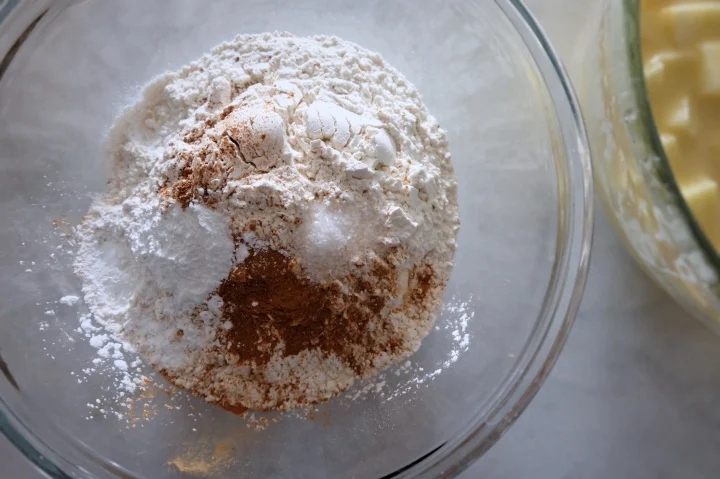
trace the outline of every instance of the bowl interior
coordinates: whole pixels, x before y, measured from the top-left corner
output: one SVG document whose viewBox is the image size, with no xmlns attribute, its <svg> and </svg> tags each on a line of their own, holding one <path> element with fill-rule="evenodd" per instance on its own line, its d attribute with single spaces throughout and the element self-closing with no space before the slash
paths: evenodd
<svg viewBox="0 0 720 479">
<path fill-rule="evenodd" d="M 480 425 L 522 372 L 521 356 L 527 344 L 545 331 L 539 326 L 559 244 L 559 165 L 566 160 L 558 151 L 558 121 L 538 70 L 521 38 L 495 2 L 351 0 L 316 0 L 309 2 L 242 0 L 205 2 L 200 0 L 107 2 L 87 1 L 54 3 L 22 43 L 0 79 L 0 353 L 19 388 L 3 380 L 0 392 L 16 423 L 31 429 L 31 442 L 57 452 L 62 470 L 103 477 L 123 471 L 130 477 L 172 478 L 206 474 L 212 477 L 381 477 L 395 472 Z M 248 421 L 185 395 L 150 391 L 136 397 L 119 397 L 113 372 L 92 362 L 98 355 L 78 329 L 80 316 L 87 312 L 82 302 L 71 306 L 59 303 L 61 296 L 82 294 L 72 270 L 71 227 L 79 222 L 105 181 L 104 134 L 118 113 L 156 73 L 182 66 L 238 33 L 286 30 L 297 35 L 334 34 L 380 53 L 418 87 L 430 109 L 448 132 L 458 180 L 462 224 L 455 268 L 438 324 L 408 366 L 396 368 L 383 375 L 384 386 L 369 380 L 303 418 L 293 414 L 258 414 L 250 426 L 269 420 L 263 431 L 248 427 Z"/>
</svg>

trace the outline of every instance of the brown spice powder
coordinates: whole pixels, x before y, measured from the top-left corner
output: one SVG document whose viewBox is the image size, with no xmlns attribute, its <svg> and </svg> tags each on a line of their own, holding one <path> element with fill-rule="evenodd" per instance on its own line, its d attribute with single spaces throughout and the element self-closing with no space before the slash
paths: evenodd
<svg viewBox="0 0 720 479">
<path fill-rule="evenodd" d="M 257 369 L 268 363 L 278 350 L 285 358 L 309 350 L 318 350 L 326 356 L 335 355 L 361 378 L 377 370 L 376 358 L 394 357 L 407 351 L 405 332 L 394 328 L 387 313 L 389 309 L 413 316 L 413 310 L 431 310 L 437 297 L 432 294 L 440 285 L 434 270 L 429 264 L 421 264 L 411 271 L 403 305 L 388 305 L 388 300 L 397 297 L 399 275 L 390 255 L 384 260 L 377 258 L 369 269 L 331 283 L 319 284 L 305 278 L 297 261 L 271 249 L 254 249 L 242 263 L 234 267 L 215 293 L 223 299 L 222 320 L 232 322 L 232 329 L 218 329 L 219 348 L 215 351 L 239 367 L 253 363 Z M 233 413 L 243 415 L 249 410 L 242 401 L 230 401 L 223 394 L 215 403 Z M 272 384 L 261 386 L 265 404 L 271 404 Z M 311 405 L 317 403 L 297 394 L 297 404 Z M 296 391 L 304 389 L 302 384 L 290 384 L 290 388 Z M 175 379 L 165 371 L 160 371 L 169 381 L 175 383 Z M 191 392 L 203 395 L 196 387 Z M 271 410 L 275 407 L 261 408 L 255 410 Z M 213 372 L 208 369 L 206 373 L 210 378 Z M 183 337 L 180 329 L 177 337 Z"/>
<path fill-rule="evenodd" d="M 219 123 L 213 118 L 207 120 L 201 125 L 184 134 L 182 141 L 187 145 L 193 145 L 195 153 L 184 150 L 174 153 L 174 159 L 182 166 L 177 173 L 177 177 L 169 178 L 159 191 L 162 196 L 174 198 L 185 209 L 193 200 L 198 201 L 213 209 L 216 205 L 217 199 L 213 193 L 221 192 L 227 183 L 226 174 L 232 173 L 237 163 L 255 164 L 246 159 L 236 138 L 244 138 L 243 145 L 248 143 L 250 124 L 239 124 L 231 121 L 227 123 L 223 122 L 236 108 L 232 106 L 224 109 L 219 118 L 225 131 L 221 134 L 214 133 L 210 136 L 208 131 Z M 261 148 L 261 144 L 255 143 L 254 148 Z"/>
<path fill-rule="evenodd" d="M 178 179 L 160 189 L 160 195 L 171 197 L 177 200 L 184 209 L 194 200 L 201 201 L 209 207 L 215 207 L 214 198 L 208 195 L 211 190 L 220 190 L 224 187 L 223 174 L 223 166 L 219 160 L 210 160 L 210 151 L 206 151 L 200 158 L 195 159 L 179 154 L 181 160 L 185 160 L 185 166 L 180 170 Z"/>
<path fill-rule="evenodd" d="M 288 357 L 309 349 L 317 349 L 327 354 L 335 354 L 361 376 L 373 367 L 372 358 L 382 352 L 393 353 L 399 346 L 399 336 L 392 333 L 391 325 L 382 320 L 381 312 L 397 283 L 397 272 L 386 264 L 380 264 L 373 269 L 370 278 L 349 277 L 345 279 L 345 287 L 338 281 L 327 284 L 317 284 L 303 278 L 297 262 L 274 250 L 252 250 L 246 261 L 235 267 L 216 292 L 224 301 L 223 319 L 231 321 L 233 328 L 221 333 L 230 353 L 238 356 L 240 362 L 254 361 L 258 365 L 267 363 L 281 341 L 284 345 L 283 354 Z"/>
</svg>

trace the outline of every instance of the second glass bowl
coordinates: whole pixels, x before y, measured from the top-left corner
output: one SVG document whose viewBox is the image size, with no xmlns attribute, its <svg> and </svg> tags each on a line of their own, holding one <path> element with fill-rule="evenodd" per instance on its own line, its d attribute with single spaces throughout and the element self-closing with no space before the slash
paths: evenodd
<svg viewBox="0 0 720 479">
<path fill-rule="evenodd" d="M 640 40 L 641 17 L 639 0 L 605 0 L 593 6 L 598 10 L 587 16 L 593 20 L 585 31 L 585 39 L 578 44 L 571 72 L 578 90 L 590 140 L 597 190 L 611 218 L 630 252 L 651 277 L 678 301 L 686 310 L 720 333 L 720 259 L 693 216 L 678 187 L 656 130 L 645 85 Z"/>
</svg>

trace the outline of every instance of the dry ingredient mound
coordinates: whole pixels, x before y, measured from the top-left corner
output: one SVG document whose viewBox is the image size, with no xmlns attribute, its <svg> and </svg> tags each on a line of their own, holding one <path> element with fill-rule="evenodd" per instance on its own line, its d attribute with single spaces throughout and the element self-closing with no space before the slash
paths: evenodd
<svg viewBox="0 0 720 479">
<path fill-rule="evenodd" d="M 350 387 L 355 379 L 370 376 L 411 355 L 431 328 L 451 269 L 458 224 L 457 191 L 445 134 L 427 110 L 416 88 L 377 54 L 335 37 L 302 38 L 283 33 L 238 36 L 181 70 L 160 75 L 144 88 L 141 98 L 122 113 L 108 135 L 112 162 L 106 191 L 96 199 L 77 231 L 80 245 L 74 268 L 82 281 L 85 301 L 107 335 L 101 340 L 137 353 L 173 383 L 231 410 L 285 410 L 324 401 Z"/>
</svg>

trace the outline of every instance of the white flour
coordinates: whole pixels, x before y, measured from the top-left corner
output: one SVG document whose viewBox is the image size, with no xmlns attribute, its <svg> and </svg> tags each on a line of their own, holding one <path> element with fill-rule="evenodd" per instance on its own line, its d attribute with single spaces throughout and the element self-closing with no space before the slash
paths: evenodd
<svg viewBox="0 0 720 479">
<path fill-rule="evenodd" d="M 77 231 L 80 245 L 75 267 L 83 282 L 84 298 L 101 330 L 84 320 L 83 328 L 101 355 L 112 355 L 116 369 L 129 371 L 122 351 L 137 352 L 154 367 L 179 377 L 178 383 L 191 387 L 202 381 L 199 370 L 216 364 L 217 358 L 207 359 L 220 327 L 232 327 L 221 319 L 222 300 L 213 294 L 233 266 L 248 257 L 247 247 L 269 247 L 294 257 L 314 281 L 330 281 L 361 265 L 370 264 L 381 254 L 391 255 L 400 273 L 398 304 L 402 304 L 411 268 L 429 263 L 443 286 L 451 271 L 458 221 L 455 186 L 445 134 L 427 110 L 415 88 L 377 54 L 333 37 L 297 38 L 284 33 L 240 36 L 179 71 L 160 75 L 145 88 L 141 99 L 120 116 L 110 134 L 109 148 L 113 161 L 106 193 L 97 199 Z M 355 374 L 335 358 L 305 351 L 294 357 L 274 360 L 266 371 L 254 372 L 281 386 L 291 380 L 304 381 L 306 401 L 324 400 L 352 384 Z M 415 350 L 431 327 L 435 311 L 416 307 L 411 314 L 393 313 L 392 322 L 407 336 L 403 357 Z M 238 379 L 235 365 L 216 377 L 251 395 L 254 384 Z M 443 287 L 433 290 L 431 301 L 437 307 Z M 388 357 L 376 363 L 383 367 L 399 358 Z M 295 399 L 287 401 L 290 406 L 301 404 Z"/>
<path fill-rule="evenodd" d="M 71 306 L 75 304 L 81 299 L 77 296 L 71 295 L 67 295 L 60 298 L 59 302 L 64 305 Z"/>
</svg>

